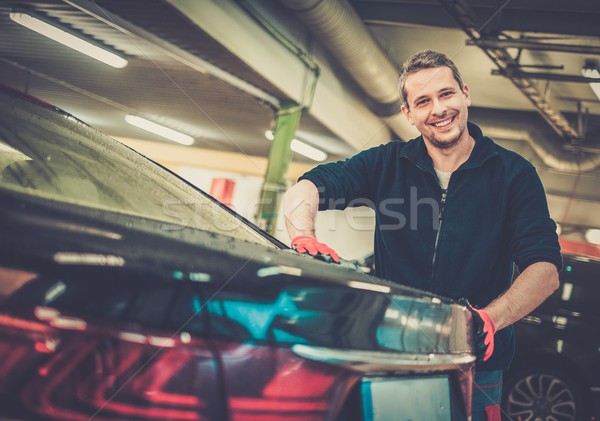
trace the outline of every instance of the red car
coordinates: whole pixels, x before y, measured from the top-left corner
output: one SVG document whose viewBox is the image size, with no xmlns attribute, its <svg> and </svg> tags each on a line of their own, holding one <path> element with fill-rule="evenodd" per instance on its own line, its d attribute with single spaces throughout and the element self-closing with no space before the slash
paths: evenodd
<svg viewBox="0 0 600 421">
<path fill-rule="evenodd" d="M 54 107 L 2 87 L 0 91 L 0 401 L 0 420 L 221 420 L 244 421 L 309 420 L 465 420 L 470 413 L 472 366 L 470 313 L 452 301 L 374 278 L 348 264 L 334 265 L 297 254 L 215 200 L 163 168 Z"/>
</svg>

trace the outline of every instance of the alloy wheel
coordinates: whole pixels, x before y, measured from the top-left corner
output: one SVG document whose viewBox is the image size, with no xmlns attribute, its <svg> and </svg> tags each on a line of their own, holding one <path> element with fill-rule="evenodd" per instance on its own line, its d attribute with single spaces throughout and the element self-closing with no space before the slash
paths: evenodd
<svg viewBox="0 0 600 421">
<path fill-rule="evenodd" d="M 517 380 L 509 391 L 506 401 L 505 409 L 511 420 L 528 421 L 576 421 L 577 409 L 577 403 L 573 392 L 567 383 L 561 379 L 551 374 L 539 373 L 532 373 Z"/>
</svg>

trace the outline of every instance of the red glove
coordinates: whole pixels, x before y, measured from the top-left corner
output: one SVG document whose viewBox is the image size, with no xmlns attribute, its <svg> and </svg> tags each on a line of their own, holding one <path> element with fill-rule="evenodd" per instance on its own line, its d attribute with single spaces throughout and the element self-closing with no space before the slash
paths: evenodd
<svg viewBox="0 0 600 421">
<path fill-rule="evenodd" d="M 319 254 L 329 256 L 338 264 L 341 260 L 335 251 L 325 244 L 320 242 L 315 238 L 311 236 L 305 235 L 300 235 L 293 238 L 291 242 L 292 248 L 301 254 L 307 253 L 313 256 L 317 256 Z"/>
<path fill-rule="evenodd" d="M 494 349 L 494 336 L 496 329 L 494 322 L 488 313 L 483 310 L 477 309 L 470 304 L 466 298 L 460 298 L 459 303 L 466 306 L 471 311 L 473 318 L 473 324 L 475 335 L 476 345 L 475 353 L 477 357 L 478 361 L 487 361 L 493 353 Z"/>
</svg>

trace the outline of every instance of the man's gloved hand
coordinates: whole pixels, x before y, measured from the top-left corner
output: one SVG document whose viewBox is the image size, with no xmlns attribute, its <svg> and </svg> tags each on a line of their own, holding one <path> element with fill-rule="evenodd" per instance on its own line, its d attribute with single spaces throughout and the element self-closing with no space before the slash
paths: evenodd
<svg viewBox="0 0 600 421">
<path fill-rule="evenodd" d="M 301 254 L 307 253 L 313 256 L 317 256 L 319 254 L 326 256 L 330 256 L 336 263 L 340 263 L 340 259 L 335 251 L 325 244 L 320 242 L 315 238 L 311 236 L 305 235 L 300 235 L 293 238 L 291 242 L 292 248 Z"/>
<path fill-rule="evenodd" d="M 494 335 L 496 331 L 495 325 L 492 319 L 486 311 L 478 309 L 472 306 L 466 298 L 462 298 L 458 300 L 459 304 L 466 306 L 471 311 L 472 315 L 474 332 L 475 332 L 475 353 L 478 361 L 487 361 L 491 356 L 494 350 Z"/>
</svg>

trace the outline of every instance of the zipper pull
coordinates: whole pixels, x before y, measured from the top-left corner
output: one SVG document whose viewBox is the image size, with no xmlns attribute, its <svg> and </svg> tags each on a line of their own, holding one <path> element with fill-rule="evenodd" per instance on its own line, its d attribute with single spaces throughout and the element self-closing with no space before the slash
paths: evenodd
<svg viewBox="0 0 600 421">
<path fill-rule="evenodd" d="M 442 195 L 440 202 L 440 206 L 438 218 L 441 223 L 443 216 L 443 212 L 445 207 L 447 192 L 447 190 L 443 190 Z"/>
</svg>

